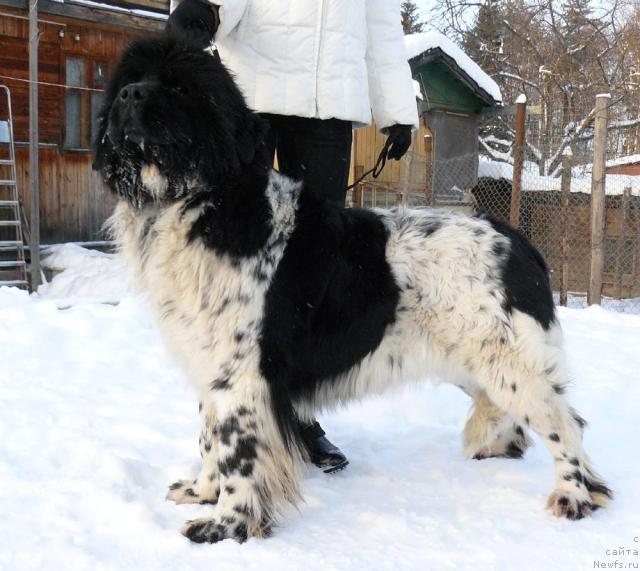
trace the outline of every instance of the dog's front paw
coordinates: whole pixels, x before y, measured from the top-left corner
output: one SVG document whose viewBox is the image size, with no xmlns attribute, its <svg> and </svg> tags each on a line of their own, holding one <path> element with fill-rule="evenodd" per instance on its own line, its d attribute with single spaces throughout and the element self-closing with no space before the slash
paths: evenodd
<svg viewBox="0 0 640 571">
<path fill-rule="evenodd" d="M 569 491 L 565 490 L 556 490 L 550 496 L 547 503 L 547 508 L 551 510 L 556 517 L 572 520 L 578 520 L 591 515 L 594 507 L 590 499 L 584 499 Z"/>
<path fill-rule="evenodd" d="M 203 518 L 187 521 L 181 530 L 182 534 L 195 543 L 216 543 L 224 539 L 231 538 L 241 543 L 247 540 L 247 525 L 243 520 L 239 521 L 233 516 L 223 517 L 219 520 L 214 518 Z"/>
<path fill-rule="evenodd" d="M 219 494 L 219 485 L 217 481 L 209 481 L 204 484 L 198 480 L 180 480 L 170 485 L 169 490 L 165 498 L 178 504 L 186 504 L 190 503 L 205 504 L 216 504 Z"/>
</svg>

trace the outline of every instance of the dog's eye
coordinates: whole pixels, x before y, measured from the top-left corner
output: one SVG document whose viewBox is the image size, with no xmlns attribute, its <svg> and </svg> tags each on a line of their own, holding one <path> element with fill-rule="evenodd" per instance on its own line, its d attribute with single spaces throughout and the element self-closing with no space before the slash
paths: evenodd
<svg viewBox="0 0 640 571">
<path fill-rule="evenodd" d="M 179 85 L 174 87 L 174 91 L 175 91 L 180 94 L 184 95 L 188 95 L 191 91 L 189 86 L 183 85 Z"/>
</svg>

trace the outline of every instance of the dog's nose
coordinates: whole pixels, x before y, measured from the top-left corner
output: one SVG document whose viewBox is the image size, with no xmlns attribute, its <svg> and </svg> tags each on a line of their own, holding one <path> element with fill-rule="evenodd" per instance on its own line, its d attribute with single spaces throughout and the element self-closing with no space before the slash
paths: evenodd
<svg viewBox="0 0 640 571">
<path fill-rule="evenodd" d="M 132 104 L 145 102 L 149 97 L 151 89 L 149 83 L 134 83 L 126 86 L 121 89 L 119 94 L 119 98 L 122 103 Z"/>
</svg>

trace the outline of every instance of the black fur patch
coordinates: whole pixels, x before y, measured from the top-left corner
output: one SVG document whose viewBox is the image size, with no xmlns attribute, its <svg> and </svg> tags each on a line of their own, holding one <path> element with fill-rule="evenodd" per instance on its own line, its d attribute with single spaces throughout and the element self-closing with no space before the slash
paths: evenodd
<svg viewBox="0 0 640 571">
<path fill-rule="evenodd" d="M 584 476 L 584 482 L 585 486 L 590 493 L 598 493 L 603 495 L 611 499 L 613 498 L 613 491 L 609 488 L 602 482 L 596 479 L 589 475 Z"/>
<path fill-rule="evenodd" d="M 238 437 L 236 444 L 231 455 L 219 461 L 218 465 L 221 475 L 226 477 L 235 472 L 239 472 L 241 476 L 246 477 L 250 476 L 253 471 L 253 462 L 257 457 L 257 438 L 254 436 Z"/>
<path fill-rule="evenodd" d="M 557 394 L 561 395 L 565 393 L 566 391 L 566 386 L 562 384 L 554 384 L 553 387 L 554 392 Z"/>
<path fill-rule="evenodd" d="M 523 447 L 518 443 L 513 441 L 509 443 L 504 454 L 504 456 L 508 458 L 517 459 L 522 458 L 524 451 Z"/>
<path fill-rule="evenodd" d="M 301 193 L 294 229 L 266 296 L 263 323 L 260 339 L 262 373 L 270 384 L 277 416 L 285 432 L 292 433 L 291 401 L 312 395 L 321 381 L 329 382 L 341 373 L 347 371 L 378 347 L 388 326 L 394 322 L 399 298 L 399 289 L 393 278 L 385 254 L 388 235 L 385 227 L 377 215 L 369 211 L 356 209 L 343 210 L 314 196 L 304 188 Z"/>
<path fill-rule="evenodd" d="M 234 434 L 242 435 L 244 432 L 239 425 L 238 418 L 232 415 L 227 418 L 220 424 L 219 431 L 221 443 L 229 447 L 230 443 L 231 437 Z"/>
<path fill-rule="evenodd" d="M 219 524 L 212 520 L 209 520 L 190 525 L 185 534 L 187 538 L 196 543 L 215 543 L 228 537 L 227 532 L 227 525 Z"/>
<path fill-rule="evenodd" d="M 223 378 L 218 378 L 211 382 L 210 386 L 212 390 L 226 390 L 230 389 L 230 380 L 227 376 Z"/>
<path fill-rule="evenodd" d="M 579 414 L 574 410 L 572 408 L 571 412 L 572 416 L 576 422 L 577 422 L 581 429 L 585 428 L 587 424 L 586 420 Z"/>
<path fill-rule="evenodd" d="M 249 109 L 233 79 L 219 60 L 185 40 L 167 35 L 161 38 L 138 40 L 125 51 L 108 85 L 99 118 L 94 169 L 99 170 L 111 190 L 137 207 L 159 199 L 141 184 L 140 170 L 143 165 L 155 165 L 168 182 L 166 193 L 160 200 L 172 201 L 189 196 L 184 212 L 197 207 L 199 214 L 188 235 L 190 241 L 200 240 L 208 247 L 236 259 L 253 255 L 263 246 L 271 231 L 268 200 L 263 191 L 272 165 L 264 140 L 267 123 Z M 146 96 L 132 105 L 133 98 L 122 99 L 123 88 L 134 85 L 144 87 Z"/>
<path fill-rule="evenodd" d="M 495 230 L 510 240 L 508 250 L 500 243 L 494 244 L 494 253 L 500 257 L 504 256 L 504 263 L 501 277 L 505 291 L 506 297 L 504 304 L 506 311 L 510 312 L 516 309 L 536 319 L 546 331 L 555 320 L 555 310 L 549 278 L 549 270 L 543 257 L 537 249 L 520 232 L 501 221 L 489 217 L 488 220 Z"/>
</svg>

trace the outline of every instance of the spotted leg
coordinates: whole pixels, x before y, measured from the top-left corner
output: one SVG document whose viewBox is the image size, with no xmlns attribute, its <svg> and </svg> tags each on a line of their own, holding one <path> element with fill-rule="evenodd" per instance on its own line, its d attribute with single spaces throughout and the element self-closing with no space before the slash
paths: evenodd
<svg viewBox="0 0 640 571">
<path fill-rule="evenodd" d="M 493 360 L 494 366 L 482 385 L 492 402 L 518 422 L 538 433 L 543 439 L 555 461 L 556 486 L 549 498 L 547 506 L 556 516 L 571 519 L 581 519 L 597 508 L 606 506 L 613 494 L 601 478 L 594 470 L 582 443 L 583 420 L 569 405 L 563 393 L 568 380 L 564 364 L 564 354 L 561 346 L 559 325 L 553 324 L 549 331 L 545 331 L 529 317 L 519 314 L 514 319 L 514 340 Z"/>
<path fill-rule="evenodd" d="M 271 406 L 269 388 L 263 379 L 231 378 L 222 389 L 212 389 L 211 400 L 215 405 L 219 421 L 219 432 L 218 467 L 220 475 L 220 496 L 211 516 L 188 521 L 181 532 L 193 541 L 214 543 L 226 538 L 231 538 L 241 542 L 250 537 L 263 537 L 269 533 L 273 517 L 286 501 L 293 503 L 297 499 L 302 462 L 295 446 L 285 444 Z"/>
<path fill-rule="evenodd" d="M 484 391 L 479 391 L 474 400 L 473 412 L 466 424 L 464 431 L 464 452 L 467 457 L 479 460 L 491 457 L 521 458 L 525 451 L 532 443 L 531 439 L 527 436 L 522 426 L 517 423 L 507 414 L 496 406 L 488 397 Z"/>
<path fill-rule="evenodd" d="M 220 489 L 218 463 L 218 425 L 215 411 L 209 399 L 200 400 L 199 406 L 202 425 L 199 443 L 202 465 L 198 477 L 194 480 L 180 480 L 170 485 L 166 498 L 178 504 L 190 503 L 215 504 L 218 499 Z"/>
<path fill-rule="evenodd" d="M 584 421 L 567 403 L 564 397 L 551 391 L 542 398 L 542 402 L 527 402 L 525 410 L 530 410 L 522 415 L 522 420 L 542 437 L 554 459 L 556 479 L 555 488 L 548 500 L 547 506 L 555 516 L 570 519 L 580 519 L 588 515 L 597 508 L 605 507 L 613 494 L 593 468 L 590 460 L 582 445 L 582 429 Z M 524 408 L 521 402 L 518 408 Z M 541 407 L 543 401 L 547 406 Z"/>
</svg>

